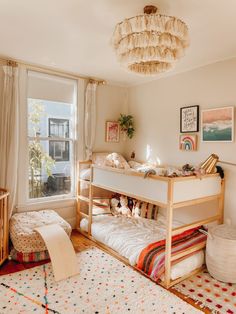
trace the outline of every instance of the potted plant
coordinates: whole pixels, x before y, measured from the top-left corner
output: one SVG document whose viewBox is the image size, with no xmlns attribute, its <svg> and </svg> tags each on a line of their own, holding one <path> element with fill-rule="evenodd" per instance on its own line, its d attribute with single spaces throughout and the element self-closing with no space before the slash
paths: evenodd
<svg viewBox="0 0 236 314">
<path fill-rule="evenodd" d="M 135 129 L 134 130 L 133 117 L 134 116 L 130 115 L 120 114 L 120 118 L 118 120 L 122 133 L 123 132 L 131 139 L 133 137 Z"/>
</svg>

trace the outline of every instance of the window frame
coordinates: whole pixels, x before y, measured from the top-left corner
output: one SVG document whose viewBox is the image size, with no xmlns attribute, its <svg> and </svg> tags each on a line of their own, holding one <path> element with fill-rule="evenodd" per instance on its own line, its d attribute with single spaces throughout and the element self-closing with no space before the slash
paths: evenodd
<svg viewBox="0 0 236 314">
<path fill-rule="evenodd" d="M 19 139 L 20 137 L 19 146 L 19 157 L 20 165 L 18 168 L 16 207 L 17 212 L 22 212 L 35 210 L 39 210 L 45 208 L 51 208 L 56 210 L 59 208 L 66 208 L 71 211 L 76 205 L 76 194 L 78 183 L 76 179 L 77 175 L 77 161 L 85 157 L 83 136 L 84 132 L 84 94 L 86 87 L 86 81 L 83 79 L 77 78 L 73 76 L 60 73 L 56 71 L 48 71 L 45 69 L 41 69 L 27 65 L 22 65 L 19 69 L 19 122 L 20 126 Z M 38 198 L 39 199 L 29 199 L 28 168 L 29 161 L 28 150 L 28 121 L 27 117 L 28 113 L 27 111 L 28 105 L 28 72 L 32 72 L 30 71 L 56 76 L 74 81 L 75 86 L 74 101 L 75 131 L 74 154 L 73 158 L 74 166 L 74 195 L 62 195 Z"/>
<path fill-rule="evenodd" d="M 73 107 L 72 108 L 71 116 L 74 119 L 64 119 L 69 121 L 69 128 L 71 128 L 69 134 L 69 138 L 49 136 L 49 123 L 46 129 L 47 136 L 39 136 L 41 135 L 33 136 L 28 136 L 28 117 L 29 113 L 28 108 L 28 99 L 34 99 L 34 98 L 28 96 L 27 91 L 25 97 L 25 109 L 26 139 L 26 150 L 25 152 L 27 156 L 25 159 L 25 162 L 27 158 L 26 173 L 25 177 L 26 181 L 25 194 L 26 204 L 34 204 L 60 200 L 65 199 L 75 199 L 76 195 L 76 191 L 77 183 L 75 180 L 76 176 L 76 166 L 77 138 L 77 127 L 78 93 L 78 85 L 76 80 L 72 79 L 70 80 L 74 82 L 74 102 L 71 104 L 67 104 Z M 29 142 L 35 140 L 44 141 L 48 141 L 48 149 L 50 140 L 53 141 L 66 141 L 69 143 L 69 147 L 72 147 L 72 150 L 69 154 L 69 161 L 56 161 L 57 163 L 64 162 L 69 162 L 71 167 L 70 175 L 71 185 L 71 189 L 70 193 L 66 194 L 61 194 L 49 196 L 45 196 L 36 198 L 30 198 L 29 193 L 29 177 L 28 173 L 29 165 Z M 49 114 L 46 118 L 49 119 L 60 119 L 62 120 L 61 116 Z M 48 101 L 56 102 L 66 104 L 66 103 L 55 100 L 40 99 L 36 99 L 43 102 Z M 27 70 L 26 77 L 26 88 L 27 86 L 29 77 Z M 54 76 L 53 74 L 50 75 Z"/>
</svg>

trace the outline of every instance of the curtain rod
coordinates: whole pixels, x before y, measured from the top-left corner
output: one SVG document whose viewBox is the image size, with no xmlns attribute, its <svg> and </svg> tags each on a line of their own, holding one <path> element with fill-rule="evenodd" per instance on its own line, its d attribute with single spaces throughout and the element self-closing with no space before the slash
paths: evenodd
<svg viewBox="0 0 236 314">
<path fill-rule="evenodd" d="M 49 67 L 36 65 L 19 60 L 11 58 L 4 57 L 0 57 L 0 60 L 4 62 L 6 62 L 7 65 L 13 66 L 22 65 L 27 67 L 28 69 L 46 73 L 55 75 L 62 76 L 73 79 L 80 79 L 87 80 L 91 80 L 98 83 L 98 85 L 103 85 L 107 83 L 105 80 L 98 79 L 85 76 L 79 75 L 73 73 L 62 71 L 64 70 L 59 70 Z"/>
<path fill-rule="evenodd" d="M 220 160 L 219 159 L 219 163 L 226 164 L 227 165 L 236 166 L 236 163 L 228 162 Z"/>
</svg>

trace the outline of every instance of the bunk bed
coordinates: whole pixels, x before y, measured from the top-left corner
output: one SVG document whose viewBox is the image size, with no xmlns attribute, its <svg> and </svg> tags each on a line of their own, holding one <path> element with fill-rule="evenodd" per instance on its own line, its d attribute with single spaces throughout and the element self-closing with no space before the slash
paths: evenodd
<svg viewBox="0 0 236 314">
<path fill-rule="evenodd" d="M 175 276 L 171 273 L 176 266 L 172 264 L 181 259 L 182 267 L 186 267 L 187 260 L 196 259 L 192 264 L 198 265 L 199 261 L 203 259 L 201 250 L 205 248 L 206 241 L 202 241 L 187 248 L 176 254 L 172 254 L 172 245 L 173 238 L 200 226 L 214 222 L 222 223 L 223 217 L 224 193 L 224 182 L 218 174 L 212 174 L 199 177 L 194 176 L 180 177 L 167 177 L 155 175 L 151 175 L 145 180 L 143 174 L 127 169 L 119 169 L 103 166 L 94 165 L 89 161 L 82 161 L 79 165 L 80 168 L 87 167 L 91 168 L 90 181 L 80 179 L 78 194 L 78 230 L 86 236 L 97 242 L 104 248 L 120 259 L 129 264 L 135 264 L 116 245 L 109 244 L 112 239 L 106 241 L 99 231 L 98 226 L 104 223 L 104 232 L 108 235 L 111 230 L 113 221 L 124 223 L 126 218 L 122 217 L 111 217 L 104 215 L 96 217 L 93 212 L 94 206 L 98 206 L 102 203 L 101 199 L 107 199 L 111 198 L 112 193 L 117 193 L 138 199 L 142 201 L 154 204 L 166 210 L 166 222 L 157 227 L 164 229 L 165 247 L 164 273 L 161 278 L 161 284 L 168 288 L 190 276 L 198 272 L 203 267 L 198 267 L 183 275 Z M 186 224 L 178 224 L 173 219 L 173 211 L 178 208 L 200 204 L 215 200 L 218 204 L 217 214 L 213 216 Z M 82 195 L 80 184 L 87 186 L 88 193 L 86 197 Z M 83 202 L 88 203 L 88 212 L 83 211 Z M 127 239 L 128 234 L 124 233 L 124 241 Z M 151 235 L 147 243 L 151 243 Z M 99 192 L 102 192 L 99 199 Z"/>
</svg>

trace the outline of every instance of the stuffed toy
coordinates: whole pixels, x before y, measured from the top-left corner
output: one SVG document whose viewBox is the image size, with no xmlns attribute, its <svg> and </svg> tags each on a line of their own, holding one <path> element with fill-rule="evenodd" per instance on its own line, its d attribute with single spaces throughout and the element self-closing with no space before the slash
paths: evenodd
<svg viewBox="0 0 236 314">
<path fill-rule="evenodd" d="M 112 215 L 117 216 L 118 216 L 120 212 L 120 208 L 119 204 L 120 204 L 119 200 L 117 198 L 113 197 L 110 202 L 111 207 L 111 211 Z"/>
<path fill-rule="evenodd" d="M 131 217 L 132 215 L 131 211 L 128 206 L 128 198 L 125 196 L 121 195 L 120 198 L 120 204 L 121 208 L 120 206 L 119 211 L 122 215 L 128 216 L 126 217 Z"/>
<path fill-rule="evenodd" d="M 134 205 L 133 209 L 132 214 L 135 218 L 137 218 L 141 216 L 141 210 L 140 206 L 141 208 L 140 204 L 141 205 L 139 201 L 137 201 Z"/>
</svg>

